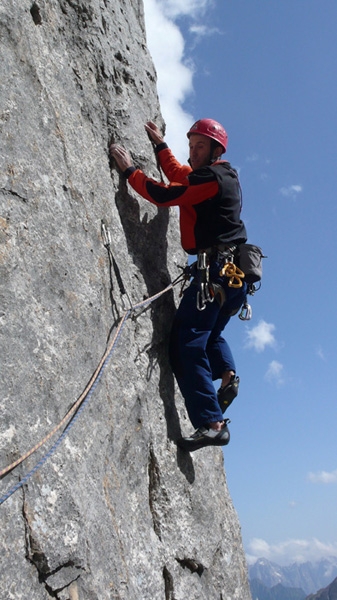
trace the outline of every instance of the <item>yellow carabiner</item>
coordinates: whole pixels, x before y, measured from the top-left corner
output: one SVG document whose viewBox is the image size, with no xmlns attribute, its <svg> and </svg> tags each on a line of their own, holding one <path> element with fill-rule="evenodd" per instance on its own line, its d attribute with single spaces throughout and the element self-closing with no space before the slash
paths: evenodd
<svg viewBox="0 0 337 600">
<path fill-rule="evenodd" d="M 237 288 L 241 288 L 243 284 L 242 279 L 246 276 L 241 269 L 237 267 L 234 263 L 228 261 L 221 270 L 219 274 L 221 276 L 225 276 L 229 278 L 229 282 L 228 283 L 229 287 Z"/>
</svg>

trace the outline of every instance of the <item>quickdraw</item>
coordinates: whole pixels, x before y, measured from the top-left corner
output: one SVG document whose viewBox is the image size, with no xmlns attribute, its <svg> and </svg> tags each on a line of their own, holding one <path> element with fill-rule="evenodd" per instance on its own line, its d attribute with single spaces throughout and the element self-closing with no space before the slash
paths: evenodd
<svg viewBox="0 0 337 600">
<path fill-rule="evenodd" d="M 211 290 L 209 276 L 209 265 L 206 252 L 200 252 L 198 255 L 197 267 L 198 273 L 198 280 L 199 290 L 197 294 L 197 309 L 200 311 L 205 310 L 207 302 L 214 302 L 214 295 L 211 294 Z"/>
<path fill-rule="evenodd" d="M 113 291 L 114 287 L 113 285 L 112 270 L 113 270 L 118 284 L 121 298 L 122 306 L 125 311 L 132 307 L 132 303 L 123 283 L 123 281 L 116 261 L 112 253 L 111 246 L 111 237 L 110 230 L 103 218 L 101 221 L 101 232 L 104 246 L 108 253 L 109 264 L 110 286 L 110 298 L 112 306 L 113 312 L 116 312 L 116 316 L 119 318 L 118 308 L 113 296 Z"/>
</svg>

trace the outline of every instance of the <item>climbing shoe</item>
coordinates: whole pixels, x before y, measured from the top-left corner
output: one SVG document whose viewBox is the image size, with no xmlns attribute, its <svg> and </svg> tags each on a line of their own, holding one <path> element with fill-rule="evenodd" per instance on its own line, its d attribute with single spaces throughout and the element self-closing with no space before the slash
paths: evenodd
<svg viewBox="0 0 337 600">
<path fill-rule="evenodd" d="M 240 380 L 238 376 L 233 375 L 229 383 L 225 387 L 220 387 L 217 393 L 217 397 L 222 413 L 224 413 L 238 394 Z"/>
<path fill-rule="evenodd" d="M 230 440 L 230 433 L 227 425 L 230 421 L 229 419 L 225 419 L 221 431 L 216 431 L 210 428 L 202 427 L 195 431 L 195 433 L 188 437 L 183 437 L 177 440 L 177 445 L 181 448 L 190 452 L 194 451 L 207 446 L 224 446 L 228 444 Z"/>
</svg>

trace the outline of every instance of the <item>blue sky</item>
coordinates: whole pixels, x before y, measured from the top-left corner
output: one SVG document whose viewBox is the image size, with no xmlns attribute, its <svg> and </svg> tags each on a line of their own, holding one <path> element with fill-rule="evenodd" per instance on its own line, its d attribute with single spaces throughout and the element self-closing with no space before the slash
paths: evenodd
<svg viewBox="0 0 337 600">
<path fill-rule="evenodd" d="M 166 140 L 182 163 L 187 159 L 186 131 L 197 118 L 212 117 L 224 124 L 229 136 L 227 159 L 238 169 L 243 190 L 243 216 L 251 242 L 261 246 L 266 255 L 262 288 L 251 300 L 253 319 L 247 324 L 234 317 L 226 330 L 226 335 L 234 353 L 241 382 L 240 395 L 230 409 L 232 439 L 224 454 L 229 487 L 241 524 L 244 543 L 249 560 L 263 556 L 280 564 L 337 556 L 337 385 L 336 381 L 337 361 L 336 336 L 337 330 L 336 290 L 337 222 L 336 196 L 337 184 L 337 1 L 331 0 L 144 0 L 148 43 L 158 74 L 158 89 L 167 129 Z"/>
</svg>

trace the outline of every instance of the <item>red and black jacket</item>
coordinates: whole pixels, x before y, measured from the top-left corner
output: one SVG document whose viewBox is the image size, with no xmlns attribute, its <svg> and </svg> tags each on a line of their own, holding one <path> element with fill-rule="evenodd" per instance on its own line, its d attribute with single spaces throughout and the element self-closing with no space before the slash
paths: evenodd
<svg viewBox="0 0 337 600">
<path fill-rule="evenodd" d="M 230 245 L 242 243 L 247 240 L 246 228 L 240 218 L 241 206 L 241 190 L 236 172 L 227 161 L 220 161 L 194 171 L 188 166 L 182 165 L 177 161 L 169 148 L 163 143 L 156 147 L 161 167 L 170 183 L 164 184 L 147 177 L 142 171 L 133 167 L 126 170 L 124 174 L 135 191 L 155 205 L 160 206 L 180 206 L 180 216 L 181 242 L 185 251 L 190 254 L 196 254 L 199 250 L 208 248 L 220 243 Z"/>
</svg>

